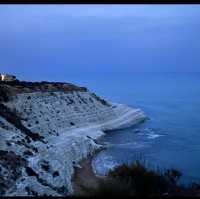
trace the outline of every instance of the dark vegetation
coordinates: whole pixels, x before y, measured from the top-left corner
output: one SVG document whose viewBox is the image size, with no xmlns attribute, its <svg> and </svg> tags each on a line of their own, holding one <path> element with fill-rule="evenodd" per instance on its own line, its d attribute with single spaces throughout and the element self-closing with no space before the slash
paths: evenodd
<svg viewBox="0 0 200 199">
<path fill-rule="evenodd" d="M 15 112 L 11 111 L 8 107 L 3 104 L 0 104 L 0 116 L 1 116 L 6 119 L 9 123 L 13 124 L 16 128 L 20 129 L 23 133 L 34 141 L 41 141 L 45 138 L 42 136 L 41 136 L 37 133 L 32 132 L 22 124 L 21 119 Z"/>
<path fill-rule="evenodd" d="M 104 105 L 107 106 L 109 106 L 110 108 L 111 104 L 110 104 L 106 101 L 98 96 L 94 93 L 90 94 L 98 101 Z"/>
<path fill-rule="evenodd" d="M 49 82 L 45 81 L 39 82 L 31 82 L 15 80 L 16 81 L 5 82 L 1 82 L 0 80 L 0 85 L 1 87 L 6 85 L 6 86 L 19 89 L 22 90 L 25 88 L 30 90 L 33 91 L 48 91 L 50 92 L 63 90 L 64 91 L 75 91 L 86 92 L 87 90 L 88 89 L 84 87 L 80 87 L 70 83 L 58 82 Z M 0 94 L 1 96 L 1 92 Z"/>
<path fill-rule="evenodd" d="M 16 155 L 13 151 L 6 151 L 0 150 L 0 195 L 4 194 L 7 189 L 10 188 L 21 175 L 21 168 L 27 164 L 26 160 L 20 156 Z M 5 172 L 6 170 L 6 174 Z M 3 168 L 5 169 L 2 169 Z M 5 173 L 2 173 L 3 172 Z"/>
<path fill-rule="evenodd" d="M 8 94 L 5 88 L 1 86 L 0 87 L 0 102 L 3 102 L 1 101 L 6 102 L 10 99 L 9 98 Z"/>
<path fill-rule="evenodd" d="M 152 170 L 148 169 L 137 161 L 135 163 L 129 166 L 124 164 L 120 166 L 109 172 L 109 173 L 106 179 L 101 179 L 97 188 L 88 189 L 89 195 L 96 196 L 151 196 L 200 196 L 200 185 L 194 184 L 186 186 L 188 187 L 182 185 L 178 185 L 178 181 L 181 177 L 181 173 L 174 169 L 162 171 L 158 170 Z"/>
<path fill-rule="evenodd" d="M 6 119 L 9 123 L 13 124 L 16 128 L 22 131 L 26 136 L 27 141 L 31 142 L 30 141 L 30 137 L 33 141 L 41 141 L 43 142 L 44 137 L 39 135 L 38 133 L 32 132 L 21 123 L 23 122 L 20 122 L 24 119 L 20 117 L 17 113 L 13 111 L 2 103 L 2 102 L 6 102 L 9 101 L 9 96 L 11 92 L 6 86 L 9 85 L 14 86 L 19 85 L 24 83 L 17 80 L 16 81 L 10 82 L 0 82 L 0 116 L 1 116 Z M 27 84 L 29 84 L 28 82 Z"/>
</svg>

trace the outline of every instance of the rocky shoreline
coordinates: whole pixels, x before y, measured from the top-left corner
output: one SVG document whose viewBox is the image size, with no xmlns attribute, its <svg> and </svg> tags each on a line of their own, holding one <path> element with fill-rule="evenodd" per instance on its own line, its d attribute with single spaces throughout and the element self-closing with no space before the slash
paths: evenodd
<svg viewBox="0 0 200 199">
<path fill-rule="evenodd" d="M 0 87 L 0 107 L 2 107 L 0 114 L 0 178 L 1 185 L 0 192 L 0 196 L 44 196 L 42 195 L 60 196 L 73 195 L 72 178 L 74 171 L 74 166 L 78 165 L 81 160 L 95 153 L 95 151 L 103 147 L 97 143 L 98 138 L 104 135 L 106 131 L 126 128 L 145 120 L 146 116 L 140 109 L 129 107 L 125 105 L 109 102 L 101 98 L 82 87 L 75 86 L 71 84 L 46 82 L 41 83 L 35 82 L 24 82 L 17 81 L 13 82 L 1 82 Z M 8 157 L 16 157 L 19 161 L 19 165 L 14 166 L 12 158 Z"/>
<path fill-rule="evenodd" d="M 99 176 L 95 174 L 92 168 L 92 161 L 95 156 L 99 151 L 98 149 L 94 154 L 89 156 L 85 158 L 80 161 L 78 167 L 76 167 L 72 178 L 72 181 L 74 192 L 72 195 L 73 196 L 89 197 L 90 196 L 95 197 L 102 196 L 100 197 L 109 196 L 135 196 L 135 197 L 139 196 L 151 197 L 151 194 L 142 193 L 134 195 L 130 195 L 126 192 L 126 188 L 129 192 L 133 191 L 134 193 L 134 188 L 128 187 L 130 185 L 128 184 L 123 185 L 124 181 L 111 181 L 115 179 L 110 176 Z M 186 186 L 178 185 L 175 183 L 168 192 L 160 193 L 153 193 L 152 196 L 159 197 L 200 197 L 200 185 L 195 183 L 190 184 Z M 143 172 L 146 172 L 146 178 L 150 177 L 148 186 L 151 186 L 151 183 L 155 183 L 156 177 L 162 174 L 152 170 L 148 170 L 147 168 L 143 167 L 144 168 Z M 141 171 L 142 165 L 134 168 L 137 176 Z M 141 182 L 141 186 L 145 186 L 142 184 L 146 182 L 145 175 L 141 174 L 140 179 L 145 182 Z M 129 171 L 124 170 L 124 172 L 121 176 L 121 178 L 125 177 Z M 104 184 L 104 189 L 102 189 L 102 181 Z M 175 179 L 175 176 L 171 175 L 171 177 Z M 110 182 L 115 183 L 117 184 L 110 184 Z M 159 184 L 157 188 L 159 191 Z M 119 186 L 121 190 L 118 190 Z M 171 171 L 176 171 L 172 169 Z M 105 185 L 107 187 L 105 190 Z M 126 170 L 129 167 L 127 166 Z M 117 171 L 115 171 L 117 175 Z M 122 186 L 124 189 L 123 191 Z"/>
</svg>

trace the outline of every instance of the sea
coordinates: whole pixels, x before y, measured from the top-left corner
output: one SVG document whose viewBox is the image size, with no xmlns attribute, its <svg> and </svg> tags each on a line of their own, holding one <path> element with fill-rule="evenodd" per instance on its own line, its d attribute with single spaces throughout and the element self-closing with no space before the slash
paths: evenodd
<svg viewBox="0 0 200 199">
<path fill-rule="evenodd" d="M 68 78 L 72 82 L 79 85 L 86 86 L 89 90 L 110 101 L 126 104 L 130 106 L 142 109 L 149 119 L 142 123 L 127 129 L 113 131 L 107 132 L 105 136 L 98 141 L 108 147 L 96 155 L 92 162 L 93 171 L 98 175 L 106 175 L 110 169 L 124 163 L 130 164 L 137 160 L 143 162 L 147 167 L 155 169 L 160 169 L 164 170 L 173 168 L 179 170 L 182 174 L 180 182 L 185 183 L 200 182 L 200 73 L 107 73 L 103 74 L 81 75 Z"/>
</svg>

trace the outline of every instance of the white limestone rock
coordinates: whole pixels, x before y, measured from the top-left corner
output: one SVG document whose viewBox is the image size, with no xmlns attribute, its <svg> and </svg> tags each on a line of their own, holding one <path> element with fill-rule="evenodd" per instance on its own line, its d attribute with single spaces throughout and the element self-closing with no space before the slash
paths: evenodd
<svg viewBox="0 0 200 199">
<path fill-rule="evenodd" d="M 27 143 L 24 133 L 5 120 L 3 117 L 0 117 L 0 150 L 5 151 L 13 151 L 18 155 L 26 160 L 26 165 L 21 167 L 21 175 L 15 180 L 6 179 L 10 184 L 8 189 L 0 194 L 7 196 L 45 195 L 61 196 L 73 194 L 72 177 L 74 171 L 74 167 L 82 159 L 92 154 L 103 146 L 96 143 L 97 139 L 105 134 L 104 131 L 126 128 L 139 122 L 143 121 L 146 117 L 140 109 L 135 109 L 122 104 L 112 103 L 106 103 L 101 101 L 88 91 L 84 92 L 39 92 L 23 93 L 13 96 L 11 100 L 3 104 L 22 118 L 22 124 L 32 132 L 36 132 L 40 135 L 44 137 L 44 142 L 39 141 L 32 141 Z M 8 169 L 4 164 L 3 168 Z M 28 173 L 26 168 L 29 168 Z"/>
</svg>

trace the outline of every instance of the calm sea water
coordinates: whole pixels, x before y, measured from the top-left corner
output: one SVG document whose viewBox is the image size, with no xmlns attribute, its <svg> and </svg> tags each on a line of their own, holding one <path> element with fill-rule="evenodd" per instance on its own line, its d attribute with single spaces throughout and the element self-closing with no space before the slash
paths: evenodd
<svg viewBox="0 0 200 199">
<path fill-rule="evenodd" d="M 200 74 L 188 73 L 148 73 L 144 74 L 140 73 L 134 73 L 132 74 L 106 74 L 103 76 L 93 76 L 77 77 L 77 79 L 71 78 L 72 82 L 80 84 L 89 88 L 93 91 L 109 100 L 126 104 L 133 107 L 138 107 L 142 109 L 150 119 L 144 123 L 128 129 L 110 132 L 104 137 L 100 141 L 108 146 L 106 150 L 99 153 L 93 160 L 92 165 L 95 172 L 100 175 L 105 175 L 108 170 L 121 163 L 130 163 L 136 159 L 143 159 L 149 167 L 171 168 L 175 168 L 181 171 L 183 175 L 182 182 L 200 181 Z"/>
</svg>

